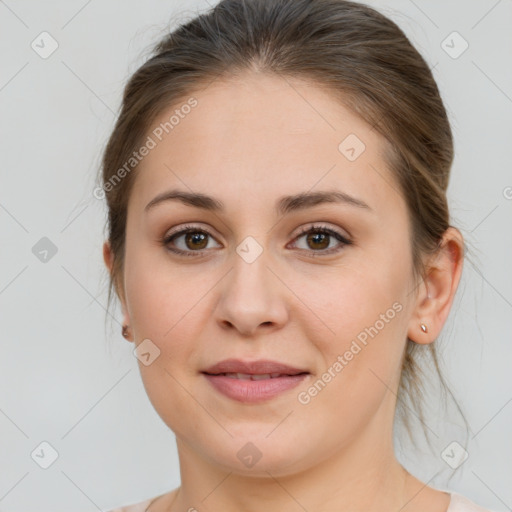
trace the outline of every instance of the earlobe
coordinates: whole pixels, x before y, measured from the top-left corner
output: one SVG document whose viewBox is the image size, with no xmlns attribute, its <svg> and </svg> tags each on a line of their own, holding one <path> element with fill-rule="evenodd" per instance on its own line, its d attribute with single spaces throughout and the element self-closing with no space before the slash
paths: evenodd
<svg viewBox="0 0 512 512">
<path fill-rule="evenodd" d="M 134 341 L 131 335 L 130 328 L 130 326 L 129 325 L 125 323 L 122 327 L 122 335 L 126 340 L 131 342 Z"/>
<path fill-rule="evenodd" d="M 408 337 L 415 342 L 421 344 L 432 343 L 439 335 L 450 311 L 460 279 L 463 265 L 464 253 L 464 244 L 462 236 L 456 228 L 449 227 L 445 232 L 438 251 L 430 260 L 427 267 L 427 274 L 424 278 L 417 296 L 416 308 L 411 318 L 411 322 L 408 333 Z"/>
</svg>

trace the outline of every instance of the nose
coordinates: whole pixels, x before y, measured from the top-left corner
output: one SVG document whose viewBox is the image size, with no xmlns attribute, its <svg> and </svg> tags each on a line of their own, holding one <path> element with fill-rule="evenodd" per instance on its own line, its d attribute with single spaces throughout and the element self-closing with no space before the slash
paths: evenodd
<svg viewBox="0 0 512 512">
<path fill-rule="evenodd" d="M 287 298 L 288 289 L 278 276 L 276 270 L 269 268 L 265 250 L 261 255 L 254 261 L 250 263 L 246 261 L 236 253 L 233 255 L 234 261 L 234 266 L 221 282 L 222 286 L 219 299 L 214 314 L 221 328 L 227 330 L 236 329 L 242 336 L 256 336 L 261 329 L 267 331 L 280 329 L 286 322 L 288 317 Z"/>
</svg>

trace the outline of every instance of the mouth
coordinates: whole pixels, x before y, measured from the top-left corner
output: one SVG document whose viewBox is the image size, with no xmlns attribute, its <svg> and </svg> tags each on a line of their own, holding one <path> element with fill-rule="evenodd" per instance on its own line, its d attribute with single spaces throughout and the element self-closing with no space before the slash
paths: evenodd
<svg viewBox="0 0 512 512">
<path fill-rule="evenodd" d="M 292 374 L 280 373 L 253 374 L 237 373 L 219 373 L 215 374 L 206 372 L 202 372 L 207 375 L 216 376 L 224 376 L 232 379 L 247 380 L 261 380 L 274 379 L 282 377 L 289 377 L 299 375 L 305 375 L 309 372 L 304 372 Z"/>
<path fill-rule="evenodd" d="M 222 395 L 238 402 L 253 403 L 268 401 L 295 387 L 310 375 L 309 371 L 273 361 L 263 360 L 249 362 L 231 359 L 222 361 L 201 372 L 214 389 Z"/>
<path fill-rule="evenodd" d="M 268 360 L 264 360 L 246 361 L 238 359 L 226 359 L 215 364 L 206 369 L 201 373 L 206 373 L 212 375 L 218 375 L 223 374 L 229 376 L 234 375 L 251 377 L 255 375 L 267 376 L 267 378 L 276 378 L 280 376 L 286 376 L 297 375 L 303 373 L 310 373 L 305 369 L 291 366 L 287 364 L 276 361 Z M 240 379 L 245 377 L 236 377 Z"/>
</svg>

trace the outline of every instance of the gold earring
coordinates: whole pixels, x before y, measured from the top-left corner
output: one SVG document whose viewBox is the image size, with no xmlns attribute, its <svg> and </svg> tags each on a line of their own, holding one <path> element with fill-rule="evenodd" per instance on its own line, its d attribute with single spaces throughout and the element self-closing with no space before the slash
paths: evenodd
<svg viewBox="0 0 512 512">
<path fill-rule="evenodd" d="M 427 326 L 423 323 L 420 324 L 421 329 L 425 334 L 426 332 L 427 334 L 428 330 Z"/>
<path fill-rule="evenodd" d="M 122 333 L 123 337 L 126 337 L 124 338 L 128 339 L 128 333 L 127 331 L 129 326 L 127 325 L 123 325 L 122 329 Z"/>
</svg>

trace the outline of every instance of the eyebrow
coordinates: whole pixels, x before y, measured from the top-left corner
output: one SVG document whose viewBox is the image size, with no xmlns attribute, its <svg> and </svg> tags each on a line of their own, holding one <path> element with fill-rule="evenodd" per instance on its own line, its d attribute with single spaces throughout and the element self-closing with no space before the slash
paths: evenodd
<svg viewBox="0 0 512 512">
<path fill-rule="evenodd" d="M 351 196 L 349 194 L 336 190 L 329 190 L 327 191 L 307 192 L 281 197 L 276 203 L 276 212 L 283 215 L 291 212 L 305 209 L 325 203 L 342 203 L 370 211 L 374 211 L 369 205 L 362 200 Z M 201 193 L 190 192 L 174 189 L 162 193 L 158 195 L 149 202 L 143 210 L 147 212 L 159 204 L 166 202 L 175 200 L 187 205 L 214 212 L 223 212 L 225 208 L 223 203 L 217 199 Z"/>
</svg>

